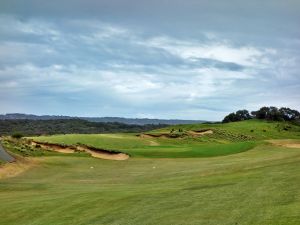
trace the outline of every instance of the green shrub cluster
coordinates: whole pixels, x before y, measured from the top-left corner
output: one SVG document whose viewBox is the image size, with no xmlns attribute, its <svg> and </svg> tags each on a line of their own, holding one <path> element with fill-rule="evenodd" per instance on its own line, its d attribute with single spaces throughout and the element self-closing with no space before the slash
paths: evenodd
<svg viewBox="0 0 300 225">
<path fill-rule="evenodd" d="M 54 152 L 48 151 L 43 149 L 34 147 L 27 144 L 26 141 L 12 140 L 7 139 L 7 140 L 2 141 L 2 143 L 5 148 L 6 149 L 14 153 L 25 157 L 32 156 L 43 156 L 57 154 Z"/>
<path fill-rule="evenodd" d="M 214 136 L 221 139 L 232 141 L 247 141 L 254 140 L 255 138 L 251 136 L 243 134 L 242 134 L 231 132 L 227 130 L 218 129 L 214 129 Z"/>
</svg>

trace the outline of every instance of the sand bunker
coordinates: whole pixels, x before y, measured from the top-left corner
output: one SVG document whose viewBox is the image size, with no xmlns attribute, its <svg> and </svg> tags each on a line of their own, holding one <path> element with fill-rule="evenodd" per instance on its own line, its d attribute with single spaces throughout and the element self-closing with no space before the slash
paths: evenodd
<svg viewBox="0 0 300 225">
<path fill-rule="evenodd" d="M 36 142 L 32 141 L 31 144 L 31 145 L 36 147 L 38 146 L 44 149 L 51 150 L 62 153 L 75 153 L 76 149 L 77 148 L 67 146 L 59 145 L 50 143 L 46 143 Z"/>
<path fill-rule="evenodd" d="M 192 130 L 188 131 L 188 135 L 189 134 L 193 136 L 200 136 L 209 134 L 213 134 L 213 131 L 209 129 L 207 130 Z"/>
<path fill-rule="evenodd" d="M 83 145 L 70 146 L 50 143 L 39 142 L 35 141 L 31 141 L 31 145 L 36 147 L 40 147 L 44 149 L 50 150 L 62 153 L 70 153 L 81 152 L 85 152 L 89 153 L 92 157 L 104 159 L 115 160 L 125 160 L 129 158 L 129 155 L 120 152 L 105 150 Z"/>
<path fill-rule="evenodd" d="M 92 156 L 96 158 L 106 159 L 113 160 L 125 160 L 129 158 L 129 155 L 128 155 L 124 153 L 115 152 L 111 152 L 106 150 L 94 148 L 86 146 L 77 146 L 77 150 L 82 151 L 84 151 L 90 153 L 91 155 Z"/>
</svg>

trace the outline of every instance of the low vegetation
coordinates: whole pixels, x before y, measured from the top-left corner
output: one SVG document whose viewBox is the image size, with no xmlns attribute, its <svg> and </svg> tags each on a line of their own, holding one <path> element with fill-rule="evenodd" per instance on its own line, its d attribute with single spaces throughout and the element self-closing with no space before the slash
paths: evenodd
<svg viewBox="0 0 300 225">
<path fill-rule="evenodd" d="M 55 152 L 44 149 L 37 147 L 31 146 L 28 141 L 24 140 L 17 139 L 13 138 L 6 138 L 2 140 L 1 143 L 5 149 L 14 154 L 19 155 L 25 157 L 35 157 L 46 156 L 57 155 Z"/>
</svg>

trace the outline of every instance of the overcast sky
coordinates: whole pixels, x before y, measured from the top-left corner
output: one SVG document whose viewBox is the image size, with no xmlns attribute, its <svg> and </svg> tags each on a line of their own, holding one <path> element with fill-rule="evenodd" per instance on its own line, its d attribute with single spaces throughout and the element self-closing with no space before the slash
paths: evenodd
<svg viewBox="0 0 300 225">
<path fill-rule="evenodd" d="M 0 0 L 0 113 L 18 112 L 23 113 L 80 116 L 109 116 L 163 118 L 221 120 L 227 113 L 240 109 L 255 110 L 262 106 L 285 106 L 300 110 L 300 0 L 255 0 L 251 1 L 231 0 L 224 1 L 210 0 L 155 0 L 149 1 L 131 0 Z"/>
</svg>

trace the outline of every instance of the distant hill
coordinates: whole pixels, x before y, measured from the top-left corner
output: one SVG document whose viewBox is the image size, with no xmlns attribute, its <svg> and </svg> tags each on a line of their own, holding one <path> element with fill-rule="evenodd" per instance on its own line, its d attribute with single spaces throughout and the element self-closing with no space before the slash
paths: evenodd
<svg viewBox="0 0 300 225">
<path fill-rule="evenodd" d="M 168 126 L 169 125 L 157 124 L 140 125 L 132 124 L 127 124 L 115 122 L 92 122 L 80 119 L 62 119 L 40 120 L 18 119 L 2 119 L 0 122 L 0 136 L 3 135 L 21 134 L 27 136 L 36 135 L 67 134 L 71 134 L 75 133 L 80 134 L 110 133 L 128 132 L 132 132 L 136 133 L 148 131 Z"/>
<path fill-rule="evenodd" d="M 111 122 L 115 122 L 133 125 L 138 125 L 153 124 L 157 125 L 158 124 L 175 125 L 182 124 L 195 124 L 207 122 L 208 121 L 200 120 L 181 120 L 173 119 L 175 120 L 169 119 L 171 120 L 165 119 L 160 119 L 138 118 L 133 118 L 111 117 L 75 117 L 67 116 L 45 115 L 40 116 L 36 115 L 28 114 L 14 113 L 10 113 L 12 114 L 8 114 L 0 115 L 0 120 L 43 120 L 74 119 L 80 119 L 85 120 L 91 122 L 100 122 L 104 123 Z"/>
</svg>

